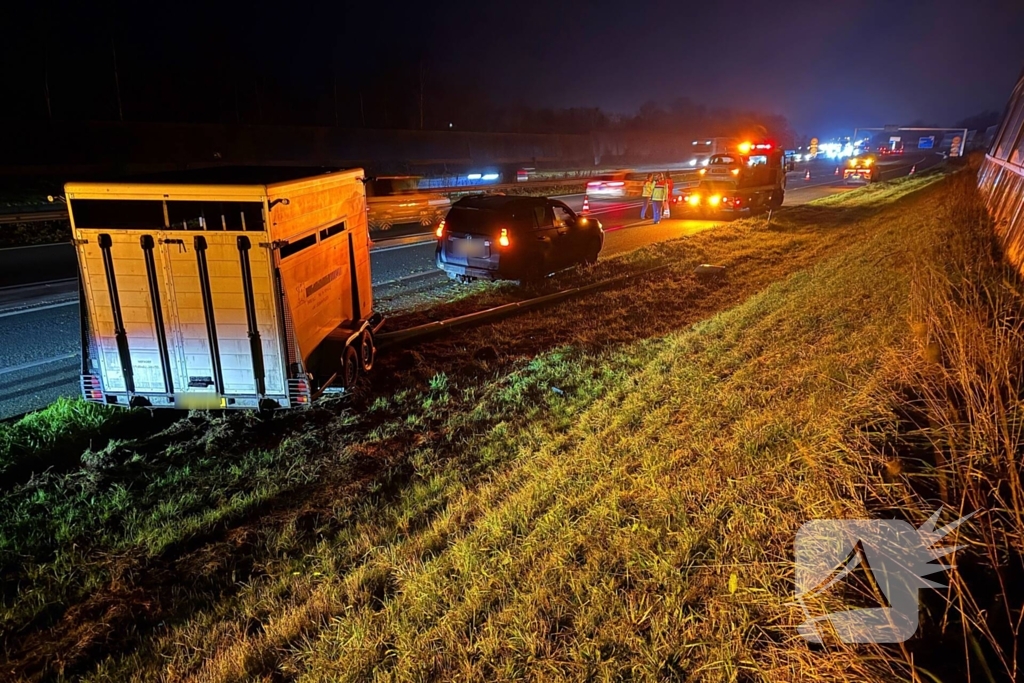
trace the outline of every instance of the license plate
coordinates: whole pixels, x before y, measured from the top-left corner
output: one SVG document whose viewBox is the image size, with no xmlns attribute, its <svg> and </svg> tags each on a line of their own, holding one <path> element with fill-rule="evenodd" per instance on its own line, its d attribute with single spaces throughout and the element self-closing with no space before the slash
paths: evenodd
<svg viewBox="0 0 1024 683">
<path fill-rule="evenodd" d="M 226 408 L 227 403 L 226 398 L 210 392 L 182 392 L 175 395 L 175 407 L 179 409 L 185 409 L 189 410 L 198 409 L 211 409 Z"/>
<path fill-rule="evenodd" d="M 456 254 L 463 256 L 480 258 L 488 256 L 488 246 L 484 240 L 453 239 L 453 249 Z"/>
</svg>

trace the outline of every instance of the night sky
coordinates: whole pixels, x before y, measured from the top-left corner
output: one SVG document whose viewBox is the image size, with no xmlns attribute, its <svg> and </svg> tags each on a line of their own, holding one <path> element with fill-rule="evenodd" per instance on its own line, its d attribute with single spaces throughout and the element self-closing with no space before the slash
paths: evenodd
<svg viewBox="0 0 1024 683">
<path fill-rule="evenodd" d="M 499 104 L 566 107 L 598 106 L 610 112 L 631 113 L 648 100 L 668 102 L 684 96 L 697 103 L 783 114 L 798 133 L 825 136 L 851 132 L 854 126 L 920 121 L 947 125 L 987 109 L 1001 110 L 1024 64 L 1024 1 L 889 0 L 769 2 L 556 1 L 468 2 L 273 3 L 257 0 L 247 3 L 76 3 L 42 0 L 4 8 L 18 34 L 4 42 L 2 74 L 7 94 L 0 116 L 10 119 L 117 119 L 111 60 L 116 49 L 124 115 L 129 120 L 295 121 L 347 125 L 387 115 L 405 125 L 387 102 L 386 90 L 416 90 L 422 76 L 428 101 L 444 101 L 447 113 L 482 95 Z M 50 87 L 51 109 L 47 114 L 43 82 Z"/>
</svg>

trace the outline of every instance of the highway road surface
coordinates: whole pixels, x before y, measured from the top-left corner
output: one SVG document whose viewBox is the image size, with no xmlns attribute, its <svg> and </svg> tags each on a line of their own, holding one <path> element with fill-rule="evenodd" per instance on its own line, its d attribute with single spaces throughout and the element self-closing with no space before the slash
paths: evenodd
<svg viewBox="0 0 1024 683">
<path fill-rule="evenodd" d="M 81 344 L 76 282 L 59 282 L 31 288 L 0 289 L 0 419 L 18 415 L 46 405 L 61 396 L 79 395 L 80 348 Z M 607 233 L 602 257 L 613 256 L 652 244 L 714 227 L 717 222 L 674 218 L 657 225 L 639 218 L 641 201 L 637 199 L 590 199 L 590 215 L 601 221 Z M 374 286 L 379 295 L 392 296 L 408 286 L 422 286 L 432 279 L 440 281 L 446 277 L 434 267 L 434 241 L 394 245 L 378 244 L 371 255 Z M 804 170 L 789 174 L 785 206 L 796 206 L 828 195 L 852 190 L 834 175 L 834 166 L 818 163 L 812 169 L 812 179 L 804 180 Z M 940 161 L 939 156 L 918 154 L 882 162 L 883 180 L 905 175 L 913 165 L 920 171 Z M 561 197 L 572 209 L 581 210 L 582 194 Z"/>
</svg>

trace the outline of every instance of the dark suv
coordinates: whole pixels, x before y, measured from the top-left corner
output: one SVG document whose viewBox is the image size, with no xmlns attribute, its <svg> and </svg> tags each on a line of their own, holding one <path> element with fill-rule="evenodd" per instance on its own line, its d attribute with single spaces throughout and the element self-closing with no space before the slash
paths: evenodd
<svg viewBox="0 0 1024 683">
<path fill-rule="evenodd" d="M 545 198 L 495 195 L 475 195 L 460 199 L 453 206 L 437 230 L 436 264 L 452 278 L 466 281 L 477 279 L 539 280 L 551 273 L 578 264 L 596 262 L 603 245 L 603 230 L 599 221 L 575 214 L 570 208 L 560 201 Z"/>
</svg>

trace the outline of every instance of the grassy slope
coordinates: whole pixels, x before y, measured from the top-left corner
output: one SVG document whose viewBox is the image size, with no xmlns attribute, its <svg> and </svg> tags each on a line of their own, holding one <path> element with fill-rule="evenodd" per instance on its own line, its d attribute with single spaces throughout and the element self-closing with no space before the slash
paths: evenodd
<svg viewBox="0 0 1024 683">
<path fill-rule="evenodd" d="M 425 530 L 369 550 L 364 566 L 388 578 L 388 599 L 379 604 L 354 602 L 322 632 L 299 648 L 293 666 L 312 680 L 356 680 L 386 670 L 406 681 L 424 676 L 498 678 L 550 675 L 572 678 L 635 676 L 646 679 L 699 671 L 707 680 L 732 680 L 740 670 L 755 671 L 776 680 L 797 680 L 812 673 L 847 681 L 853 672 L 845 659 L 814 656 L 792 634 L 800 615 L 784 604 L 789 598 L 788 548 L 800 523 L 808 518 L 859 513 L 855 503 L 837 499 L 831 481 L 850 481 L 832 437 L 859 415 L 858 397 L 882 354 L 904 331 L 905 278 L 888 257 L 898 235 L 913 236 L 936 215 L 918 204 L 925 214 L 896 213 L 881 232 L 838 257 L 799 274 L 723 314 L 658 343 L 625 350 L 637 367 L 616 382 L 612 391 L 574 414 L 570 424 L 535 424 L 517 434 L 485 438 L 480 448 L 516 448 L 514 462 L 487 482 L 453 495 L 442 516 Z M 447 539 L 444 552 L 423 554 L 422 539 L 437 534 Z"/>
<path fill-rule="evenodd" d="M 167 601 L 196 604 L 164 628 L 100 666 L 96 679 L 163 673 L 227 681 L 276 669 L 332 680 L 388 671 L 413 679 L 428 671 L 444 677 L 632 672 L 657 676 L 677 671 L 721 681 L 733 671 L 795 666 L 846 677 L 846 662 L 813 655 L 792 638 L 786 566 L 793 531 L 804 518 L 845 513 L 829 482 L 844 479 L 833 436 L 855 416 L 877 358 L 904 330 L 905 280 L 891 247 L 926 238 L 936 221 L 934 202 L 919 196 L 878 215 L 864 208 L 929 183 L 922 178 L 852 194 L 830 207 L 808 207 L 769 231 L 740 224 L 628 257 L 636 263 L 661 257 L 679 260 L 669 277 L 465 336 L 470 351 L 489 341 L 501 345 L 501 357 L 488 365 L 441 343 L 421 349 L 423 365 L 446 367 L 450 374 L 416 379 L 422 368 L 396 373 L 407 386 L 372 404 L 361 418 L 327 411 L 266 426 L 214 424 L 199 436 L 206 458 L 180 446 L 121 444 L 110 457 L 112 470 L 134 464 L 133 477 L 97 477 L 98 466 L 6 495 L 3 504 L 21 510 L 42 492 L 64 496 L 79 519 L 68 537 L 31 547 L 24 531 L 4 525 L 8 547 L 37 555 L 26 585 L 4 615 L 9 628 L 58 604 L 139 588 L 133 570 L 172 563 L 176 587 Z M 57 630 L 79 635 L 87 657 L 61 652 L 67 663 L 86 666 L 112 637 L 99 623 L 106 603 L 87 602 L 88 610 L 58 612 Z M 730 281 L 708 289 L 686 274 L 694 262 L 727 262 Z M 260 504 L 281 497 L 309 496 L 309 509 L 261 515 Z M 204 571 L 212 575 L 230 573 L 232 586 L 180 583 Z M 7 636 L 15 657 L 46 641 Z M 200 533 L 200 549 L 167 550 Z M 361 481 L 360 458 L 381 462 Z M 22 654 L 24 672 L 48 670 L 35 663 Z M 795 275 L 753 297 L 760 288 L 791 273 Z M 233 563 L 241 553 L 251 560 L 241 572 Z"/>
</svg>

